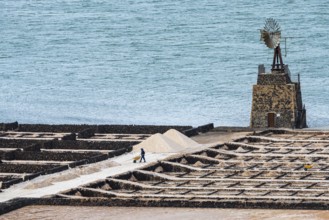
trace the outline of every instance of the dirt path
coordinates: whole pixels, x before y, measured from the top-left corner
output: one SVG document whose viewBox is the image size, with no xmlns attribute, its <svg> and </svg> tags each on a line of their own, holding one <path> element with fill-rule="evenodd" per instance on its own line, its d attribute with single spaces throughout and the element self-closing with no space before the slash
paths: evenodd
<svg viewBox="0 0 329 220">
<path fill-rule="evenodd" d="M 61 206 L 29 206 L 0 216 L 0 220 L 19 219 L 24 219 L 28 220 L 37 219 L 59 219 L 63 220 L 84 219 L 105 220 L 109 219 L 132 220 L 160 220 L 173 219 L 184 220 L 201 219 L 205 218 L 210 219 L 233 220 L 275 220 L 279 219 L 296 220 L 306 219 L 309 220 L 324 220 L 329 219 L 329 211 L 315 210 L 279 210 L 257 209 L 223 209 L 183 208 L 164 208 L 142 207 L 83 207 Z"/>
</svg>

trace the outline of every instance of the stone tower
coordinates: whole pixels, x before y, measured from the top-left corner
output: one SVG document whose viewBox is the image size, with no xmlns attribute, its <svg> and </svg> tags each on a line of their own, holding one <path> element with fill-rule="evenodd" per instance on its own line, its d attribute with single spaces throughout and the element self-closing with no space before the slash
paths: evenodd
<svg viewBox="0 0 329 220">
<path fill-rule="evenodd" d="M 270 18 L 266 20 L 264 28 L 260 30 L 261 35 L 261 39 L 267 47 L 274 49 L 273 63 L 272 64 L 271 72 L 266 73 L 264 65 L 260 65 L 258 69 L 258 75 L 257 84 L 253 86 L 252 106 L 250 128 L 276 128 L 280 127 L 289 128 L 303 128 L 307 127 L 306 122 L 306 110 L 302 103 L 300 81 L 299 74 L 297 83 L 292 81 L 290 72 L 288 66 L 283 63 L 280 46 L 281 30 L 279 24 L 274 19 Z"/>
<path fill-rule="evenodd" d="M 288 66 L 281 63 L 279 67 L 275 62 L 270 73 L 266 73 L 265 70 L 264 65 L 259 65 L 257 84 L 253 86 L 252 108 L 251 113 L 251 122 L 250 126 L 253 128 L 276 128 L 280 127 L 289 128 L 303 128 L 307 127 L 306 120 L 306 110 L 302 103 L 302 99 L 299 75 L 298 76 L 298 82 L 293 82 L 291 79 L 291 75 Z"/>
</svg>

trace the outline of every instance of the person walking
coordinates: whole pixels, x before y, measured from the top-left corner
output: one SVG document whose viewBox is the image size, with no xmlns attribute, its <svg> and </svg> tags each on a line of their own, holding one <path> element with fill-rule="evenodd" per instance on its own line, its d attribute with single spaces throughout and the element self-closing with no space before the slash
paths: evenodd
<svg viewBox="0 0 329 220">
<path fill-rule="evenodd" d="M 145 163 L 146 162 L 145 157 L 145 152 L 143 148 L 141 148 L 141 156 L 140 161 L 141 163 L 143 159 Z"/>
</svg>

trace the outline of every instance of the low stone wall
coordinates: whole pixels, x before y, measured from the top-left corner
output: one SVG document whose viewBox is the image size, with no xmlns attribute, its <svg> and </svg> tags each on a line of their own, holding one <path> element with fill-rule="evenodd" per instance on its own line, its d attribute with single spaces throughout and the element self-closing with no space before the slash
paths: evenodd
<svg viewBox="0 0 329 220">
<path fill-rule="evenodd" d="M 183 133 L 187 136 L 190 137 L 198 135 L 198 128 L 192 128 L 187 130 L 186 129 Z"/>
<path fill-rule="evenodd" d="M 214 129 L 214 124 L 212 123 L 208 123 L 210 124 L 206 124 L 198 127 L 198 132 L 205 133 L 213 129 Z"/>
<path fill-rule="evenodd" d="M 24 164 L 25 165 L 17 164 L 0 164 L 0 172 L 5 173 L 36 173 L 44 171 L 48 169 L 50 169 L 54 168 L 59 165 L 42 165 L 28 164 L 30 165 Z"/>
<path fill-rule="evenodd" d="M 42 144 L 40 143 L 36 143 L 38 144 L 35 144 L 28 146 L 24 148 L 23 147 L 23 151 L 27 151 L 40 152 L 40 150 L 42 146 Z"/>
<path fill-rule="evenodd" d="M 110 154 L 108 154 L 110 158 L 113 157 L 121 155 L 127 152 L 133 151 L 132 150 L 132 146 L 130 146 L 126 148 L 121 148 L 111 152 L 108 153 Z"/>
<path fill-rule="evenodd" d="M 43 145 L 43 148 L 48 149 L 80 149 L 101 150 L 117 150 L 123 148 L 127 148 L 134 145 L 135 145 L 141 142 L 135 141 L 100 141 L 70 141 L 72 140 L 59 141 L 53 140 L 55 141 L 48 142 Z"/>
<path fill-rule="evenodd" d="M 32 145 L 42 143 L 46 142 L 41 140 L 36 140 L 20 139 L 0 139 L 0 148 L 25 148 Z"/>
<path fill-rule="evenodd" d="M 18 127 L 18 122 L 15 122 L 11 123 L 0 123 L 0 130 L 6 131 L 11 130 L 16 130 Z"/>
<path fill-rule="evenodd" d="M 23 160 L 44 161 L 76 161 L 80 160 L 85 159 L 99 155 L 101 155 L 100 153 L 96 153 L 92 152 L 93 153 L 87 152 L 76 153 L 72 152 L 31 152 L 33 151 L 27 152 L 15 151 L 14 154 L 14 159 L 17 160 Z"/>
<path fill-rule="evenodd" d="M 9 212 L 26 206 L 34 204 L 38 204 L 37 203 L 39 199 L 31 198 L 16 198 L 18 199 L 14 199 L 7 202 L 0 203 L 0 215 L 2 215 Z"/>
<path fill-rule="evenodd" d="M 248 127 L 242 127 L 226 126 L 218 126 L 220 127 L 216 127 L 212 130 L 214 131 L 217 132 L 251 132 L 256 131 L 261 129 L 257 129 Z M 264 130 L 263 128 L 262 130 Z"/>
<path fill-rule="evenodd" d="M 1 159 L 8 160 L 13 160 L 15 157 L 15 152 L 17 151 L 21 151 L 19 150 L 15 150 L 11 151 L 2 153 L 1 158 Z"/>
<path fill-rule="evenodd" d="M 1 189 L 9 188 L 11 185 L 17 184 L 23 181 L 23 178 L 12 178 L 12 179 L 2 182 L 1 187 Z"/>
<path fill-rule="evenodd" d="M 175 129 L 181 132 L 185 130 L 190 129 L 193 127 L 191 126 L 165 126 L 145 125 L 98 125 L 97 133 L 110 133 L 131 134 L 146 134 L 163 133 L 170 129 Z"/>
<path fill-rule="evenodd" d="M 97 127 L 97 125 L 89 125 L 83 124 L 79 125 L 67 124 L 51 125 L 47 124 L 19 124 L 18 129 L 18 131 L 25 132 L 55 132 L 66 133 L 70 133 L 72 132 L 77 133 L 83 130 L 88 128 L 92 128 L 96 129 Z"/>
<path fill-rule="evenodd" d="M 71 133 L 67 135 L 65 135 L 60 139 L 63 140 L 76 140 L 76 134 L 75 133 Z"/>
<path fill-rule="evenodd" d="M 85 125 L 87 124 L 79 125 L 75 125 L 63 124 L 59 125 L 37 124 L 18 124 L 18 131 L 25 132 L 55 132 L 70 133 L 72 132 L 77 133 L 85 131 L 87 129 L 92 129 L 88 131 L 93 131 L 96 133 L 109 133 L 132 134 L 146 134 L 163 133 L 170 129 L 175 129 L 181 132 L 188 129 L 192 129 L 192 126 L 186 126 L 170 125 L 166 126 L 156 125 Z"/>
<path fill-rule="evenodd" d="M 267 209 L 297 209 L 301 210 L 305 209 L 314 210 L 327 210 L 328 208 L 326 202 L 302 201 L 304 202 L 296 201 L 288 201 L 258 200 L 235 200 L 231 199 L 217 200 L 179 200 L 175 199 L 157 200 L 152 200 L 140 198 L 130 199 L 110 198 L 112 199 L 96 197 L 94 198 L 74 199 L 64 198 L 21 198 L 12 200 L 4 203 L 0 203 L 0 215 L 1 215 L 20 208 L 31 205 L 44 205 L 77 206 L 109 206 L 113 207 L 117 206 L 126 207 L 174 207 L 197 208 L 226 208 Z"/>
<path fill-rule="evenodd" d="M 77 206 L 111 206 L 134 207 L 169 207 L 202 208 L 228 208 L 269 209 L 302 209 L 323 210 L 327 210 L 327 206 L 326 202 L 304 202 L 302 203 L 297 201 L 295 202 L 291 201 L 287 202 L 278 201 L 251 200 L 247 201 L 245 200 L 241 200 L 225 199 L 217 201 L 209 199 L 210 200 L 190 200 L 192 201 L 184 200 L 171 199 L 161 200 L 146 200 L 142 198 L 135 198 L 134 200 L 130 200 L 117 198 L 113 198 L 109 199 L 96 197 L 97 198 L 79 199 L 74 200 L 65 198 L 45 198 L 39 199 L 34 202 L 34 205 L 54 205 Z"/>
<path fill-rule="evenodd" d="M 84 130 L 79 132 L 78 134 L 78 138 L 89 138 L 95 135 L 95 130 L 97 129 L 93 128 L 86 128 L 88 129 L 84 129 Z"/>
<path fill-rule="evenodd" d="M 190 137 L 198 135 L 198 133 L 204 133 L 208 132 L 213 129 L 214 129 L 214 124 L 212 123 L 208 123 L 210 124 L 201 125 L 203 126 L 198 126 L 198 127 L 185 130 L 181 133 L 183 133 L 187 136 Z"/>
</svg>

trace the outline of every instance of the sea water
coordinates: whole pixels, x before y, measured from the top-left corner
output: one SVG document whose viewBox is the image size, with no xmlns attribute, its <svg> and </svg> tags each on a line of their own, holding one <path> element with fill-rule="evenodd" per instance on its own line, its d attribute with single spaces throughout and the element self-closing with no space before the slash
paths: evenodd
<svg viewBox="0 0 329 220">
<path fill-rule="evenodd" d="M 329 2 L 325 0 L 296 1 L 292 0 L 262 1 L 238 0 L 116 0 L 0 0 L 0 122 L 39 123 L 54 123 L 139 124 L 170 124 L 199 125 L 212 122 L 217 126 L 249 126 L 253 86 L 257 80 L 258 64 L 264 64 L 269 70 L 273 55 L 273 50 L 268 48 L 261 42 L 259 29 L 263 28 L 265 19 L 271 17 L 278 21 L 282 30 L 282 36 L 287 37 L 287 43 L 281 42 L 284 63 L 289 65 L 293 77 L 300 73 L 303 102 L 306 106 L 308 125 L 312 127 L 329 126 L 329 52 Z"/>
</svg>

